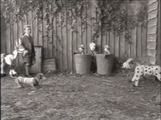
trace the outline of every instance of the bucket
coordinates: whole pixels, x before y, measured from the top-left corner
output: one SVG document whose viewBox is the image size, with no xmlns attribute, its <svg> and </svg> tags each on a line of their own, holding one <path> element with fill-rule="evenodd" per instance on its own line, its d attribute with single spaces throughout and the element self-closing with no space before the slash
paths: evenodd
<svg viewBox="0 0 161 120">
<path fill-rule="evenodd" d="M 75 65 L 75 69 L 77 74 L 89 74 L 90 73 L 91 63 L 92 58 L 91 54 L 75 54 L 74 57 Z"/>
<path fill-rule="evenodd" d="M 96 58 L 97 68 L 97 73 L 103 75 L 111 75 L 113 66 L 114 56 L 113 54 L 109 55 L 106 55 L 106 58 L 104 54 L 96 54 Z"/>
</svg>

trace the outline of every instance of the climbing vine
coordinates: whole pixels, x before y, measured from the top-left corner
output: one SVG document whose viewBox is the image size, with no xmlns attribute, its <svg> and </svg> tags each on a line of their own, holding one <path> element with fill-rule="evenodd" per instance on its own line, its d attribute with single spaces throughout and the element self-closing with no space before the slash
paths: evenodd
<svg viewBox="0 0 161 120">
<path fill-rule="evenodd" d="M 76 28 L 76 24 L 80 23 L 84 32 L 88 25 L 87 23 L 87 19 L 89 19 L 93 20 L 94 24 L 93 25 L 94 29 L 93 38 L 91 39 L 95 40 L 102 34 L 108 31 L 111 31 L 118 35 L 124 32 L 125 30 L 125 38 L 128 43 L 130 43 L 131 37 L 130 30 L 140 24 L 145 25 L 147 18 L 147 0 L 141 1 L 140 2 L 141 6 L 138 11 L 140 11 L 134 16 L 130 16 L 127 11 L 128 11 L 127 4 L 126 6 L 125 2 L 129 3 L 133 1 L 131 0 L 95 0 L 96 13 L 95 17 L 89 15 L 87 11 L 89 10 L 90 0 L 2 0 L 1 3 L 2 9 L 1 7 L 2 14 L 5 19 L 6 25 L 8 26 L 20 21 L 25 21 L 27 15 L 29 11 L 34 11 L 34 15 L 33 15 L 31 20 L 28 21 L 28 24 L 31 24 L 32 21 L 36 19 L 38 20 L 38 29 L 41 34 L 42 31 L 40 26 L 42 23 L 42 21 L 46 21 L 45 37 L 49 40 L 51 40 L 50 37 L 49 33 L 52 31 L 58 41 L 61 41 L 59 37 L 56 33 L 56 29 L 52 22 L 55 17 L 57 18 L 56 20 L 58 26 L 63 28 L 67 26 L 67 23 L 70 27 L 70 31 L 75 33 L 79 33 L 78 32 Z M 64 21 L 66 20 L 67 22 Z"/>
</svg>

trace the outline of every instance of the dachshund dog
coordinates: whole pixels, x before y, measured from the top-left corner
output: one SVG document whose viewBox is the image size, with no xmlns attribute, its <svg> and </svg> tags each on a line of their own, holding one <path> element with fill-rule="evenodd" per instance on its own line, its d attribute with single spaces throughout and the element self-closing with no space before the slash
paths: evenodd
<svg viewBox="0 0 161 120">
<path fill-rule="evenodd" d="M 17 84 L 19 88 L 24 87 L 25 83 L 27 85 L 33 86 L 31 87 L 39 86 L 39 82 L 40 80 L 44 80 L 47 78 L 41 73 L 39 73 L 35 76 L 37 77 L 30 77 L 32 78 L 26 77 L 17 77 L 15 80 L 15 81 Z"/>
<path fill-rule="evenodd" d="M 154 66 L 145 65 L 141 65 L 136 61 L 132 58 L 130 58 L 125 62 L 123 63 L 123 67 L 121 68 L 129 69 L 134 68 L 135 70 L 134 76 L 133 77 L 131 81 L 136 83 L 134 85 L 134 86 L 138 86 L 139 80 L 141 76 L 146 76 L 150 75 L 155 76 L 160 82 L 161 80 L 161 67 L 156 65 L 155 66 L 153 65 Z"/>
</svg>

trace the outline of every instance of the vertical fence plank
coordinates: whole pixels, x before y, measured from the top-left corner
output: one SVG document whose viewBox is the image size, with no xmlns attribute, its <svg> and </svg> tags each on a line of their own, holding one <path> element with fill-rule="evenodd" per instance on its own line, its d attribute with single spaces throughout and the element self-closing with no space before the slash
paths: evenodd
<svg viewBox="0 0 161 120">
<path fill-rule="evenodd" d="M 53 47 L 52 49 L 53 45 L 53 38 L 51 28 L 50 28 L 49 35 L 48 48 L 47 50 L 48 54 L 48 58 L 52 58 L 53 56 Z M 51 27 L 53 24 L 53 20 L 52 16 L 49 16 L 50 25 L 48 26 Z M 52 5 L 50 3 L 49 7 L 50 11 L 52 9 Z"/>
<path fill-rule="evenodd" d="M 136 46 L 137 42 L 136 39 L 137 41 L 136 30 L 138 29 L 134 28 L 132 31 L 132 51 L 131 49 L 132 53 L 132 57 L 134 57 L 135 58 L 137 54 L 136 52 L 137 48 L 137 44 Z"/>
<path fill-rule="evenodd" d="M 116 34 L 115 39 L 115 56 L 118 57 L 119 57 L 119 52 L 120 48 L 119 43 L 120 45 L 120 40 L 119 35 L 117 36 Z"/>
<path fill-rule="evenodd" d="M 60 71 L 64 70 L 63 69 L 63 59 L 62 61 L 63 55 L 63 41 L 62 37 L 63 39 L 62 34 L 62 25 L 61 22 L 59 28 L 58 26 L 59 30 L 58 28 L 59 33 L 58 31 L 60 40 L 59 45 L 59 52 L 60 66 Z M 62 19 L 62 13 L 60 13 L 59 16 L 59 21 L 63 20 Z M 62 2 L 62 1 L 63 0 L 59 1 Z"/>
<path fill-rule="evenodd" d="M 111 32 L 107 31 L 106 36 L 106 44 L 110 46 L 110 33 Z"/>
<path fill-rule="evenodd" d="M 86 21 L 83 17 L 84 16 L 88 15 L 86 13 L 85 1 L 87 0 L 83 0 L 83 5 L 85 9 L 82 11 L 82 17 L 82 22 L 85 24 L 83 27 L 83 25 L 82 23 L 82 40 L 82 41 L 84 45 L 85 49 L 85 52 L 87 52 L 87 49 L 88 45 L 86 36 L 87 32 L 87 29 L 85 28 L 84 27 L 85 26 L 86 26 L 86 22 Z M 85 17 L 85 18 L 86 18 L 87 17 Z"/>
<path fill-rule="evenodd" d="M 147 32 L 146 28 L 142 26 L 142 35 L 141 33 L 142 39 L 142 57 L 148 56 L 147 55 L 147 38 L 146 34 Z"/>
<path fill-rule="evenodd" d="M 87 16 L 89 16 L 87 20 L 87 44 L 88 48 L 87 46 L 87 52 L 90 52 L 89 44 L 92 40 L 92 20 L 89 18 L 93 17 L 91 16 L 92 12 L 91 10 L 92 6 L 92 1 L 90 0 L 86 0 L 89 2 L 89 6 L 86 6 Z"/>
<path fill-rule="evenodd" d="M 96 38 L 96 43 L 98 47 L 98 51 L 102 53 L 102 33 L 103 32 L 99 31 L 100 33 L 97 39 Z M 98 17 L 96 10 L 97 12 L 97 8 L 94 9 L 96 9 L 95 13 L 96 11 L 95 15 L 96 13 L 96 22 L 100 21 L 99 20 L 99 15 Z"/>
<path fill-rule="evenodd" d="M 44 56 L 43 54 L 44 59 L 48 58 L 48 51 L 47 53 L 48 49 L 47 51 L 48 47 L 47 45 L 48 39 L 49 38 L 45 35 L 47 35 L 46 31 L 47 33 L 47 27 L 46 29 L 47 22 L 45 18 L 45 16 L 42 17 L 44 17 L 43 22 L 43 41 L 42 39 L 43 46 L 43 50 Z M 45 12 L 45 9 L 42 11 Z"/>
<path fill-rule="evenodd" d="M 123 33 L 120 37 L 120 58 L 124 60 L 125 60 L 125 37 L 124 39 L 125 32 L 123 32 Z"/>
<path fill-rule="evenodd" d="M 142 41 L 141 34 L 142 34 L 141 27 L 139 25 L 137 28 L 137 57 L 139 57 L 140 58 L 142 54 L 142 43 L 141 45 Z"/>
<path fill-rule="evenodd" d="M 6 44 L 7 48 L 7 54 L 10 53 L 11 49 L 11 38 L 12 40 L 11 34 L 12 28 L 11 30 L 11 26 L 12 25 L 8 26 L 7 33 L 6 32 L 7 39 L 6 37 L 7 41 L 7 46 Z M 9 12 L 10 16 L 12 15 L 10 14 Z M 10 22 L 11 24 L 11 21 Z M 7 36 L 7 34 L 8 34 L 8 35 Z"/>
<path fill-rule="evenodd" d="M 112 32 L 110 32 L 110 40 L 109 38 L 110 42 L 110 49 L 112 54 L 116 53 L 115 52 L 115 34 Z"/>
<path fill-rule="evenodd" d="M 70 44 L 72 44 L 70 43 L 71 42 L 71 28 L 69 24 L 71 22 L 69 21 L 69 17 L 67 18 L 67 41 L 69 42 L 67 43 L 67 52 L 68 52 L 67 57 L 69 58 L 67 59 L 67 64 L 68 64 L 68 70 L 70 72 L 72 71 L 72 66 L 71 66 L 72 61 L 71 61 L 70 51 L 71 51 L 71 45 Z M 67 12 L 69 10 L 69 4 L 67 5 Z M 69 14 L 69 13 L 68 13 Z M 68 16 L 68 15 L 67 16 Z"/>
<path fill-rule="evenodd" d="M 66 16 L 66 12 L 65 10 L 64 17 L 64 23 L 62 28 L 63 42 L 63 71 L 67 71 L 67 41 L 68 43 L 67 38 L 67 23 L 66 19 L 67 15 Z M 66 8 L 65 7 L 65 9 L 66 9 Z"/>
<path fill-rule="evenodd" d="M 53 51 L 53 56 L 57 59 L 56 57 L 56 16 L 55 16 L 52 18 L 53 24 L 52 37 L 52 44 L 53 46 L 52 45 Z M 54 7 L 53 3 L 52 5 L 52 9 Z M 56 59 L 56 63 L 57 61 Z M 57 67 L 57 66 L 56 65 L 56 67 Z"/>
</svg>

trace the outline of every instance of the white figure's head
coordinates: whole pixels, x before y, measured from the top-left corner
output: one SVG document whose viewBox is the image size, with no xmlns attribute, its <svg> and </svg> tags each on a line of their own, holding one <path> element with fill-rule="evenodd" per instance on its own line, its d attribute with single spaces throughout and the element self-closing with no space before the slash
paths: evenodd
<svg viewBox="0 0 161 120">
<path fill-rule="evenodd" d="M 129 69 L 130 69 L 135 67 L 135 60 L 133 58 L 129 58 L 125 63 L 124 61 L 122 68 Z"/>
<path fill-rule="evenodd" d="M 84 51 L 84 45 L 82 44 L 78 46 L 78 51 L 81 53 L 85 52 Z"/>
<path fill-rule="evenodd" d="M 111 54 L 109 45 L 105 45 L 104 48 L 104 53 L 107 54 Z"/>
<path fill-rule="evenodd" d="M 17 72 L 13 69 L 10 69 L 9 73 L 10 77 L 13 77 L 18 76 Z"/>
<path fill-rule="evenodd" d="M 91 51 L 95 51 L 96 49 L 96 44 L 93 42 L 92 41 L 89 45 Z"/>
</svg>

